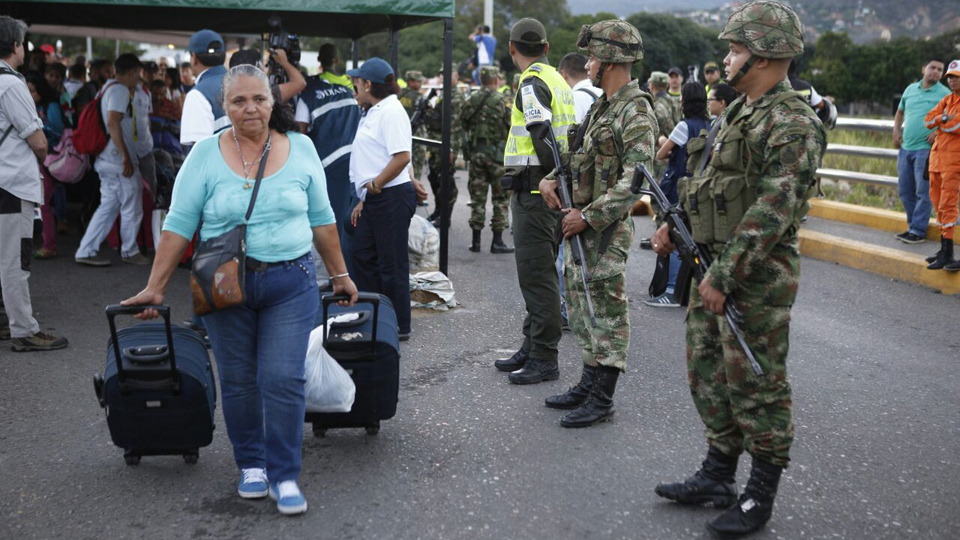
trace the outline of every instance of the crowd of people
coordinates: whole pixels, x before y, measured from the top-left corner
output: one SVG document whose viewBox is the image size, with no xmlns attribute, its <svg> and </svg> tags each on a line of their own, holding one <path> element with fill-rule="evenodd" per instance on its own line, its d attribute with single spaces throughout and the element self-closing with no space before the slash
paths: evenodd
<svg viewBox="0 0 960 540">
<path fill-rule="evenodd" d="M 684 504 L 710 502 L 727 509 L 707 525 L 719 534 L 737 538 L 766 524 L 793 439 L 790 387 L 786 376 L 789 318 L 799 279 L 798 231 L 827 142 L 821 112 L 829 107 L 813 88 L 791 76 L 792 61 L 803 52 L 802 28 L 796 14 L 781 3 L 759 0 L 738 7 L 720 36 L 731 44 L 723 63 L 704 62 L 704 82 L 676 67 L 653 71 L 645 82 L 631 78 L 631 69 L 645 55 L 640 31 L 622 20 L 583 26 L 576 50 L 551 67 L 547 31 L 536 19 L 521 19 L 510 30 L 509 53 L 518 72 L 511 83 L 495 60 L 496 41 L 482 25 L 470 37 L 478 51 L 462 73 L 453 72 L 451 154 L 414 142 L 414 138 L 439 139 L 443 128 L 442 97 L 427 89 L 422 71 L 407 71 L 402 81 L 389 63 L 374 57 L 344 72 L 336 47 L 329 43 L 320 48 L 321 74 L 307 77 L 284 50 L 243 50 L 229 52 L 216 31 L 198 30 L 188 42 L 189 61 L 177 69 L 123 54 L 113 61 L 77 59 L 69 68 L 48 45 L 25 53 L 26 24 L 0 16 L 0 280 L 8 323 L 0 329 L 18 351 L 66 348 L 67 339 L 42 333 L 32 315 L 27 282 L 35 206 L 41 206 L 43 245 L 32 258 L 55 258 L 58 227 L 66 225 L 64 182 L 49 172 L 46 157 L 63 149 L 63 140 L 84 129 L 92 103 L 106 139 L 80 181 L 85 229 L 74 259 L 93 268 L 112 264 L 100 251 L 113 230 L 123 263 L 153 266 L 143 292 L 123 302 L 128 305 L 162 304 L 177 266 L 242 227 L 246 240 L 246 294 L 238 307 L 203 310 L 202 283 L 190 288 L 198 315 L 188 325 L 207 335 L 217 360 L 227 429 L 241 476 L 237 489 L 241 498 L 273 497 L 285 515 L 306 512 L 308 502 L 298 487 L 304 406 L 303 359 L 318 308 L 315 251 L 323 261 L 331 289 L 355 302 L 358 290 L 385 294 L 396 308 L 400 340 L 411 339 L 408 231 L 417 206 L 430 198 L 420 179 L 425 171 L 436 203 L 431 220 L 446 225 L 458 196 L 451 178 L 448 201 L 440 201 L 443 168 L 452 170 L 460 155 L 469 165 L 471 252 L 480 253 L 489 193 L 493 208 L 491 254 L 514 254 L 525 311 L 521 345 L 513 356 L 494 363 L 516 385 L 559 379 L 558 344 L 566 328 L 583 352 L 581 379 L 566 392 L 546 399 L 545 406 L 568 411 L 559 422 L 565 428 L 589 427 L 612 418 L 617 379 L 627 370 L 630 327 L 625 268 L 633 241 L 634 171 L 639 165 L 651 170 L 670 204 L 682 203 L 689 215 L 692 235 L 714 264 L 697 280 L 664 224 L 645 244 L 660 256 L 647 306 L 678 307 L 688 299 L 687 344 L 691 392 L 706 429 L 709 451 L 701 469 L 686 481 L 656 486 L 659 496 Z M 952 95 L 936 89 L 943 63 L 927 63 L 923 81 L 903 96 L 895 136 L 901 146 L 901 191 L 911 224 L 903 241 L 926 234 L 921 183 L 928 129 L 938 130 L 929 164 L 930 190 L 943 226 L 944 243 L 930 265 L 954 270 L 952 233 L 957 203 L 956 131 L 960 109 L 960 61 L 946 70 Z M 723 312 L 734 296 L 743 316 L 743 341 L 733 340 Z M 168 210 L 155 245 L 140 234 L 153 207 Z M 738 457 L 745 450 L 754 458 L 749 483 L 739 496 L 735 480 Z M 560 178 L 568 178 L 572 206 L 564 206 L 557 194 Z M 502 237 L 512 224 L 513 248 Z"/>
</svg>

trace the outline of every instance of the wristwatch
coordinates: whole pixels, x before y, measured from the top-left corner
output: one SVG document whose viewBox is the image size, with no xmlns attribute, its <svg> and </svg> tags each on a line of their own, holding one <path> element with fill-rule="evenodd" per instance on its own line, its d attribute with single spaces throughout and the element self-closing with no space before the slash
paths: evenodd
<svg viewBox="0 0 960 540">
<path fill-rule="evenodd" d="M 941 121 L 942 123 L 946 123 L 948 120 L 948 115 L 945 111 L 941 117 Z"/>
</svg>

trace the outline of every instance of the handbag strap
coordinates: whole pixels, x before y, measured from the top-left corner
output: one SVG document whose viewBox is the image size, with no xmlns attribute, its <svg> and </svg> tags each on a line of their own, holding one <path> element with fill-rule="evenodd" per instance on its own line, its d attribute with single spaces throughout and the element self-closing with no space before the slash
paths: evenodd
<svg viewBox="0 0 960 540">
<path fill-rule="evenodd" d="M 252 214 L 254 206 L 268 159 L 271 146 L 270 145 L 270 138 L 268 138 L 258 170 L 249 205 L 245 217 L 245 222 L 248 222 Z"/>
</svg>

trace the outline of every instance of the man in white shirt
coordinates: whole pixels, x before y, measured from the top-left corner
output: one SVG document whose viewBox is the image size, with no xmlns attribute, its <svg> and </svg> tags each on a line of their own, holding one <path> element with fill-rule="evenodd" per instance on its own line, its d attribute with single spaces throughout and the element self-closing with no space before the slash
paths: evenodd
<svg viewBox="0 0 960 540">
<path fill-rule="evenodd" d="M 574 98 L 575 118 L 577 124 L 582 123 L 590 108 L 603 91 L 591 85 L 585 66 L 587 59 L 584 55 L 577 53 L 569 53 L 562 58 L 559 64 L 558 71 L 572 89 Z"/>
<path fill-rule="evenodd" d="M 27 26 L 24 22 L 5 16 L 0 16 L 0 288 L 5 307 L 5 320 L 0 321 L 0 340 L 12 340 L 12 350 L 20 352 L 61 349 L 69 345 L 66 339 L 41 332 L 37 321 L 33 316 L 28 280 L 32 245 L 34 208 L 42 202 L 39 164 L 47 155 L 47 142 L 35 105 L 23 77 L 14 70 L 24 62 L 24 42 Z"/>
<path fill-rule="evenodd" d="M 97 257 L 100 246 L 120 214 L 121 257 L 124 262 L 139 265 L 148 265 L 151 261 L 140 253 L 137 243 L 137 235 L 143 218 L 142 197 L 142 187 L 138 151 L 146 143 L 141 139 L 151 137 L 148 128 L 144 130 L 141 118 L 143 104 L 137 105 L 142 65 L 135 55 L 127 53 L 119 56 L 115 62 L 116 77 L 105 84 L 100 105 L 109 140 L 104 150 L 96 157 L 95 168 L 101 179 L 101 199 L 100 204 L 90 221 L 75 256 L 76 263 L 91 266 L 108 266 L 112 263 L 107 259 Z"/>
<path fill-rule="evenodd" d="M 224 65 L 226 57 L 223 39 L 215 31 L 204 29 L 192 35 L 187 48 L 191 55 L 190 65 L 193 73 L 196 74 L 195 85 L 186 95 L 183 106 L 180 141 L 187 152 L 197 142 L 230 126 L 229 118 L 222 109 L 221 90 L 222 80 L 227 71 Z"/>
</svg>

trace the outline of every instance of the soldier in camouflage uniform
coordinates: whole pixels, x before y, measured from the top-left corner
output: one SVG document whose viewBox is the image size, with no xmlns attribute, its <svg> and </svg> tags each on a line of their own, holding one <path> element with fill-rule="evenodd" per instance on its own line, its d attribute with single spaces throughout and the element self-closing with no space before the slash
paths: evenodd
<svg viewBox="0 0 960 540">
<path fill-rule="evenodd" d="M 464 97 L 457 84 L 459 77 L 457 71 L 453 70 L 451 113 L 451 154 L 448 158 L 451 164 L 450 170 L 453 175 L 455 159 L 462 145 L 463 135 L 462 126 L 458 120 Z M 434 197 L 436 208 L 429 219 L 439 226 L 440 212 L 439 198 L 441 187 L 440 148 L 431 148 L 429 153 L 428 164 L 429 169 L 428 178 Z M 427 138 L 439 141 L 442 135 L 442 94 L 438 94 L 436 101 L 427 111 L 425 122 Z M 453 178 L 451 178 L 448 214 L 452 212 L 456 200 L 458 196 L 458 189 Z M 442 85 L 442 69 L 438 74 L 441 78 Z"/>
<path fill-rule="evenodd" d="M 668 87 L 668 77 L 666 73 L 658 71 L 653 71 L 650 76 L 648 83 L 654 98 L 654 113 L 657 120 L 659 131 L 657 147 L 662 145 L 682 118 L 681 111 L 677 103 L 672 99 L 667 91 Z M 666 162 L 654 162 L 652 170 L 653 176 L 661 180 L 666 167 Z"/>
<path fill-rule="evenodd" d="M 717 506 L 733 506 L 707 524 L 710 531 L 725 538 L 735 538 L 757 530 L 770 519 L 782 469 L 787 466 L 794 433 L 790 384 L 786 372 L 790 310 L 796 297 L 799 280 L 798 232 L 800 221 L 809 209 L 808 199 L 816 192 L 815 174 L 826 146 L 826 133 L 820 121 L 787 79 L 788 62 L 803 51 L 802 27 L 796 13 L 778 2 L 762 0 L 742 5 L 731 16 L 719 38 L 731 43 L 724 63 L 731 85 L 744 94 L 731 104 L 720 122 L 709 161 L 680 183 L 680 199 L 688 213 L 695 241 L 709 248 L 713 263 L 702 282 L 692 288 L 687 319 L 687 368 L 693 400 L 705 426 L 709 449 L 701 470 L 684 482 L 657 485 L 656 494 L 684 504 L 712 503 Z M 742 331 L 764 374 L 756 375 L 723 316 L 724 303 L 733 297 L 744 316 Z M 752 472 L 743 493 L 738 500 L 735 476 L 739 456 L 745 449 L 752 457 Z M 654 249 L 663 256 L 673 250 L 665 227 L 660 227 L 653 240 Z M 690 154 L 690 163 L 699 164 L 704 149 Z"/>
<path fill-rule="evenodd" d="M 580 233 L 583 242 L 589 278 L 588 291 L 583 290 L 579 267 L 574 263 L 570 246 L 565 247 L 564 273 L 569 323 L 582 350 L 583 370 L 580 382 L 563 394 L 547 398 L 546 407 L 573 410 L 560 420 L 563 427 L 586 427 L 611 418 L 614 412 L 612 399 L 619 375 L 626 367 L 630 328 L 626 280 L 626 263 L 635 230 L 630 211 L 638 198 L 630 189 L 634 170 L 638 164 L 650 165 L 655 153 L 654 145 L 658 132 L 652 97 L 641 90 L 630 74 L 632 64 L 644 57 L 640 32 L 626 21 L 610 20 L 582 27 L 577 47 L 589 57 L 586 68 L 593 84 L 605 92 L 593 105 L 576 138 L 585 142 L 570 158 L 574 209 L 564 209 L 563 230 L 566 239 Z M 540 183 L 541 195 L 550 207 L 558 207 L 555 171 Z M 589 294 L 596 311 L 596 327 L 592 327 L 585 298 Z"/>
<path fill-rule="evenodd" d="M 484 226 L 487 192 L 492 191 L 493 214 L 491 225 L 493 236 L 490 253 L 513 253 L 514 249 L 509 247 L 503 242 L 502 233 L 509 225 L 509 199 L 499 180 L 504 175 L 503 160 L 503 147 L 510 125 L 510 111 L 507 107 L 508 99 L 497 91 L 498 71 L 495 66 L 481 66 L 479 70 L 479 77 L 483 88 L 470 96 L 462 108 L 459 121 L 466 133 L 466 142 L 470 158 L 468 188 L 470 195 L 471 216 L 469 222 L 473 235 L 470 251 L 480 252 L 481 231 Z"/>
<path fill-rule="evenodd" d="M 422 88 L 422 84 L 425 78 L 420 71 L 406 71 L 405 76 L 407 83 L 407 87 L 402 90 L 398 97 L 409 117 L 412 118 L 419 102 L 424 97 L 421 92 Z M 419 144 L 413 144 L 412 161 L 414 172 L 414 179 L 419 181 L 426 155 L 424 146 Z M 423 137 L 425 133 L 423 126 L 421 125 L 411 134 L 416 137 Z"/>
</svg>

